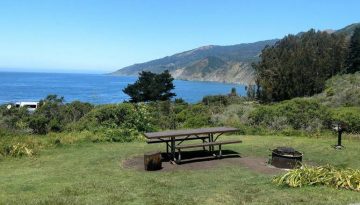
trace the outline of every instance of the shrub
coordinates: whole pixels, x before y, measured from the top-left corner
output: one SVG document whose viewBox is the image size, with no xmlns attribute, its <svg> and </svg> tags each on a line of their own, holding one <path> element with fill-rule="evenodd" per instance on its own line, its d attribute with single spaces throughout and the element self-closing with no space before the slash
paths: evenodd
<svg viewBox="0 0 360 205">
<path fill-rule="evenodd" d="M 136 130 L 130 129 L 105 129 L 104 132 L 104 136 L 106 141 L 113 142 L 130 142 L 135 140 L 138 139 L 140 134 Z"/>
<path fill-rule="evenodd" d="M 63 112 L 64 117 L 65 119 L 68 123 L 72 122 L 76 122 L 93 109 L 95 107 L 91 104 L 78 101 L 74 101 L 70 103 L 65 105 Z"/>
<path fill-rule="evenodd" d="M 203 97 L 202 102 L 203 104 L 208 105 L 223 105 L 225 106 L 229 104 L 229 100 L 228 96 L 224 95 L 214 95 L 210 96 L 207 96 Z"/>
<path fill-rule="evenodd" d="M 64 103 L 64 98 L 56 95 L 48 95 L 45 99 L 41 100 L 39 104 L 39 108 L 35 111 L 34 115 L 41 115 L 45 117 L 50 121 L 47 124 L 47 130 L 56 132 L 60 132 L 64 130 L 70 123 L 74 123 L 80 119 L 86 114 L 92 110 L 93 106 L 88 103 L 83 103 L 79 101 L 75 101 L 67 104 Z"/>
<path fill-rule="evenodd" d="M 181 127 L 188 128 L 195 128 L 207 126 L 212 125 L 211 120 L 211 115 L 210 111 L 208 107 L 201 104 L 195 104 L 197 105 L 192 105 L 178 113 L 175 120 L 179 123 Z"/>
<path fill-rule="evenodd" d="M 46 134 L 48 131 L 48 125 L 49 121 L 45 116 L 41 115 L 33 115 L 30 119 L 29 123 L 29 127 L 33 130 L 33 133 L 38 134 Z"/>
<path fill-rule="evenodd" d="M 320 104 L 318 101 L 310 99 L 292 99 L 294 100 L 284 101 L 276 104 L 270 105 L 259 106 L 249 115 L 251 124 L 256 125 L 264 126 L 270 129 L 281 130 L 286 128 L 301 129 L 310 132 L 318 131 L 324 127 L 329 126 L 331 118 L 330 112 L 328 108 Z"/>
<path fill-rule="evenodd" d="M 326 88 L 324 92 L 314 97 L 321 101 L 325 105 L 330 107 L 351 106 L 360 106 L 360 72 L 353 74 L 337 75 L 326 81 Z"/>
<path fill-rule="evenodd" d="M 338 122 L 345 123 L 347 127 L 347 131 L 352 132 L 360 132 L 360 107 L 340 107 L 342 108 L 337 108 L 332 110 L 332 120 Z"/>
<path fill-rule="evenodd" d="M 71 126 L 70 129 L 75 130 L 82 130 L 86 129 L 89 130 L 93 130 L 99 128 L 119 128 L 134 129 L 140 131 L 148 131 L 153 129 L 150 123 L 151 117 L 148 108 L 145 104 L 137 104 L 124 103 L 120 104 L 104 105 L 96 107 L 87 114 L 77 123 Z"/>
<path fill-rule="evenodd" d="M 28 118 L 30 115 L 26 108 L 16 108 L 15 106 L 11 106 L 11 108 L 9 109 L 4 105 L 5 106 L 1 106 L 0 113 L 0 122 L 1 126 L 9 129 L 16 130 L 23 129 L 27 127 L 27 122 Z"/>
<path fill-rule="evenodd" d="M 220 111 L 213 114 L 212 115 L 212 119 L 211 119 L 214 124 L 222 125 L 235 126 L 237 127 L 241 125 L 239 124 L 245 125 L 249 123 L 249 117 L 250 113 L 254 110 L 254 105 L 252 104 L 247 104 L 243 103 L 241 104 L 233 104 L 226 107 Z"/>
<path fill-rule="evenodd" d="M 182 98 L 175 98 L 174 101 L 175 104 L 187 104 L 187 102 Z"/>
</svg>

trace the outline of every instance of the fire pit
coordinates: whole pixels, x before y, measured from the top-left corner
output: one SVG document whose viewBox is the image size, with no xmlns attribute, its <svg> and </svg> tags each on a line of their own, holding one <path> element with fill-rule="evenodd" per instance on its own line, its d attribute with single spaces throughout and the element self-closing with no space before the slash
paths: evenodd
<svg viewBox="0 0 360 205">
<path fill-rule="evenodd" d="M 276 167 L 280 168 L 293 169 L 298 167 L 301 166 L 302 158 L 303 154 L 290 147 L 279 147 L 273 150 L 272 151 L 272 155 L 271 164 Z"/>
</svg>

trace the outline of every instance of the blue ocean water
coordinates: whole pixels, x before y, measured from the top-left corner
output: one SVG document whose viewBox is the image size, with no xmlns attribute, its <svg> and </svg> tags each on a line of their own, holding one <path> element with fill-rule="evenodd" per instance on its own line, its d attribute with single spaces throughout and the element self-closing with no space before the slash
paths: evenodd
<svg viewBox="0 0 360 205">
<path fill-rule="evenodd" d="M 76 100 L 97 104 L 118 103 L 130 98 L 122 92 L 123 88 L 132 83 L 138 78 L 131 77 L 91 74 L 70 74 L 48 73 L 31 73 L 9 72 L 0 72 L 0 104 L 21 101 L 37 101 L 44 98 L 49 94 L 56 94 L 60 96 L 64 96 L 66 102 L 70 102 Z M 199 102 L 205 95 L 225 94 L 229 93 L 232 87 L 236 87 L 238 95 L 245 95 L 245 87 L 241 85 L 210 82 L 186 81 L 174 80 L 175 88 L 176 98 L 183 98 L 186 102 L 193 103 Z"/>
</svg>

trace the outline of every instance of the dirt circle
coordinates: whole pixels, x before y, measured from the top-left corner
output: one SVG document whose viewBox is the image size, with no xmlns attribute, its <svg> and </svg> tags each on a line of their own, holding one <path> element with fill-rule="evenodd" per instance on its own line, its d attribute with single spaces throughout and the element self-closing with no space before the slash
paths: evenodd
<svg viewBox="0 0 360 205">
<path fill-rule="evenodd" d="M 285 170 L 278 168 L 272 166 L 268 164 L 268 158 L 263 157 L 243 156 L 238 155 L 236 156 L 229 156 L 218 159 L 212 156 L 191 159 L 182 161 L 181 164 L 173 164 L 168 160 L 164 160 L 162 164 L 162 169 L 154 172 L 163 172 L 181 170 L 206 170 L 215 168 L 223 166 L 235 166 L 244 167 L 254 172 L 265 174 L 273 175 L 278 174 L 285 171 Z M 129 169 L 134 169 L 140 171 L 144 171 L 144 160 L 143 156 L 136 156 L 123 161 L 122 164 L 123 167 Z"/>
</svg>

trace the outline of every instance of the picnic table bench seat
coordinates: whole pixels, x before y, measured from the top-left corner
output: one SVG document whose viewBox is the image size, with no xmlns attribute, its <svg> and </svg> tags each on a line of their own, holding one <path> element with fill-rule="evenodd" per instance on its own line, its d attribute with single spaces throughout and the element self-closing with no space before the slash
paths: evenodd
<svg viewBox="0 0 360 205">
<path fill-rule="evenodd" d="M 222 141 L 210 142 L 195 144 L 179 145 L 174 148 L 179 149 L 183 149 L 199 147 L 209 146 L 213 146 L 225 144 L 229 144 L 242 143 L 242 141 L 240 140 L 230 140 L 226 141 Z"/>
<path fill-rule="evenodd" d="M 176 161 L 180 162 L 181 160 L 181 150 L 184 149 L 200 147 L 211 146 L 218 146 L 219 150 L 219 155 L 216 157 L 222 157 L 222 148 L 221 150 L 222 145 L 229 144 L 242 143 L 242 141 L 240 140 L 229 140 L 225 141 L 221 141 L 209 142 L 196 144 L 178 145 L 174 148 L 178 150 L 178 160 Z"/>
</svg>

